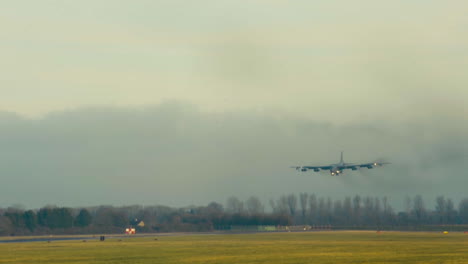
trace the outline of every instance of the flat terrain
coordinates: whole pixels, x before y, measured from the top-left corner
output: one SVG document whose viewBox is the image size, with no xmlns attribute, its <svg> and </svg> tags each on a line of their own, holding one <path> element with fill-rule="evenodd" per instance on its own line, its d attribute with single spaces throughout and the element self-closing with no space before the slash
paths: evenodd
<svg viewBox="0 0 468 264">
<path fill-rule="evenodd" d="M 110 238 L 103 242 L 96 240 L 55 241 L 49 242 L 8 243 L 0 244 L 0 263 L 162 263 L 166 264 L 171 263 L 468 263 L 468 234 L 458 233 L 451 233 L 447 234 L 435 233 L 383 232 L 379 234 L 375 232 L 347 231 L 333 232 L 278 233 L 214 235 L 205 234 L 201 235 L 163 236 L 144 237 Z"/>
</svg>

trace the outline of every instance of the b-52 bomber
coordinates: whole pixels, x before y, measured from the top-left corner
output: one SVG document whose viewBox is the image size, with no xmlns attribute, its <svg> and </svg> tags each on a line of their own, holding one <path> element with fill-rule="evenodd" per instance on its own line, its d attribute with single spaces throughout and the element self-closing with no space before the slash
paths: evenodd
<svg viewBox="0 0 468 264">
<path fill-rule="evenodd" d="M 343 173 L 345 169 L 357 170 L 360 168 L 364 168 L 371 169 L 375 167 L 379 167 L 390 163 L 386 162 L 375 162 L 359 164 L 351 163 L 345 163 L 343 159 L 343 152 L 341 152 L 341 158 L 339 163 L 335 164 L 328 165 L 322 166 L 291 166 L 291 168 L 294 168 L 299 171 L 305 172 L 309 170 L 313 170 L 314 172 L 318 172 L 321 170 L 329 170 L 332 177 L 333 176 L 338 176 Z"/>
</svg>

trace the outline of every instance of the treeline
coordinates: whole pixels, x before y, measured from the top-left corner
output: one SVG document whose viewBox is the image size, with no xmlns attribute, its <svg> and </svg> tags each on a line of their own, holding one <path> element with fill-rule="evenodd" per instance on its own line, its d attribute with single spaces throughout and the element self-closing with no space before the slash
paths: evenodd
<svg viewBox="0 0 468 264">
<path fill-rule="evenodd" d="M 138 232 L 167 232 L 188 231 L 195 232 L 202 231 L 229 230 L 235 227 L 308 225 L 314 227 L 326 226 L 335 229 L 370 229 L 417 230 L 430 229 L 435 226 L 446 225 L 459 226 L 468 225 L 468 199 L 463 199 L 456 207 L 453 201 L 442 196 L 437 197 L 435 209 L 428 209 L 420 195 L 406 199 L 405 210 L 396 212 L 390 204 L 387 198 L 354 196 L 339 200 L 323 197 L 318 197 L 314 194 L 302 193 L 286 195 L 269 201 L 268 208 L 255 196 L 243 201 L 231 196 L 224 205 L 214 202 L 204 206 L 193 206 L 181 208 L 173 208 L 165 206 L 127 206 L 121 207 L 103 206 L 84 208 L 68 208 L 48 206 L 37 210 L 23 210 L 19 208 L 12 208 L 0 209 L 0 235 L 82 234 L 115 233 L 122 233 L 125 228 L 131 226 L 136 228 Z"/>
<path fill-rule="evenodd" d="M 389 202 L 388 198 L 370 197 L 362 197 L 358 195 L 340 200 L 332 200 L 331 198 L 317 197 L 313 194 L 302 193 L 297 196 L 293 194 L 281 196 L 277 201 L 270 200 L 270 205 L 274 212 L 290 215 L 292 217 L 295 224 L 319 225 L 331 225 L 337 228 L 360 229 L 366 228 L 407 229 L 423 229 L 438 225 L 464 225 L 468 224 L 468 199 L 463 199 L 456 207 L 453 201 L 442 196 L 437 197 L 435 203 L 435 208 L 431 209 L 427 208 L 423 199 L 419 194 L 411 198 L 406 196 L 405 203 L 405 209 L 401 211 L 395 211 Z"/>
<path fill-rule="evenodd" d="M 229 230 L 232 226 L 261 225 L 274 226 L 278 225 L 287 226 L 292 224 L 291 218 L 287 215 L 270 213 L 254 215 L 225 212 L 221 204 L 213 202 L 206 206 L 178 208 L 172 208 L 165 206 L 137 206 L 139 205 L 121 207 L 103 206 L 84 208 L 70 208 L 48 207 L 37 210 L 22 210 L 18 208 L 12 208 L 0 209 L 0 235 L 33 235 L 56 234 L 86 234 L 109 233 L 122 233 L 126 227 L 134 227 L 140 232 L 196 232 L 220 230 Z"/>
</svg>

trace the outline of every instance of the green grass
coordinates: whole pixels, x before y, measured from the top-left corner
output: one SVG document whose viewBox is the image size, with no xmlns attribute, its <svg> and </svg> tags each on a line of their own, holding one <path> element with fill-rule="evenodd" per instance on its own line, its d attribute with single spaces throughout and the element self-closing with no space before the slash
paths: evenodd
<svg viewBox="0 0 468 264">
<path fill-rule="evenodd" d="M 373 232 L 349 231 L 337 232 L 277 233 L 230 235 L 202 235 L 160 236 L 157 241 L 152 237 L 115 239 L 108 239 L 103 242 L 93 240 L 85 242 L 81 241 L 65 241 L 17 243 L 0 244 L 0 263 L 168 263 L 329 263 L 468 263 L 468 235 L 461 233 L 451 233 L 447 234 L 435 233 L 384 232 L 380 234 Z"/>
</svg>

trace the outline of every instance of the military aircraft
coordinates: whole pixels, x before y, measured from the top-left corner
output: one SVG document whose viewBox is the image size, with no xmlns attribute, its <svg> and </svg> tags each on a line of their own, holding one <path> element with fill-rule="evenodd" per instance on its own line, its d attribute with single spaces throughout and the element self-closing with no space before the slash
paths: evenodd
<svg viewBox="0 0 468 264">
<path fill-rule="evenodd" d="M 321 170 L 329 170 L 332 177 L 333 176 L 338 176 L 343 173 L 345 169 L 357 170 L 360 168 L 364 168 L 371 169 L 375 167 L 379 167 L 391 163 L 385 162 L 375 162 L 359 164 L 351 163 L 345 163 L 343 159 L 343 152 L 341 152 L 341 158 L 339 163 L 335 164 L 328 165 L 322 166 L 291 166 L 291 168 L 294 168 L 299 171 L 305 172 L 309 170 L 313 170 L 314 172 L 318 172 Z"/>
</svg>

